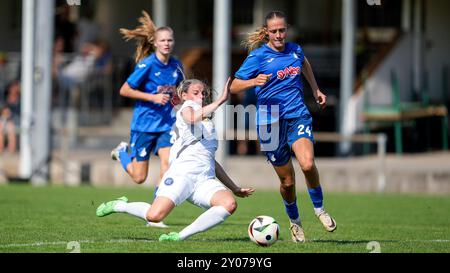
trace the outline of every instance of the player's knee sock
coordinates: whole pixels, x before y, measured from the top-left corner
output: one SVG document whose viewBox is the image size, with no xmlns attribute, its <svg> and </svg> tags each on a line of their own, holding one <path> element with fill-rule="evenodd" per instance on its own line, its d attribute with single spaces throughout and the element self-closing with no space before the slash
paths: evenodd
<svg viewBox="0 0 450 273">
<path fill-rule="evenodd" d="M 128 165 L 132 162 L 132 158 L 131 157 L 128 153 L 127 151 L 121 151 L 120 153 L 119 151 L 119 156 L 120 162 L 125 171 L 127 172 L 127 169 Z"/>
<path fill-rule="evenodd" d="M 192 224 L 188 226 L 179 233 L 181 239 L 184 240 L 189 237 L 195 234 L 206 231 L 221 223 L 227 219 L 231 215 L 224 207 L 220 206 L 212 207 L 199 216 Z"/>
<path fill-rule="evenodd" d="M 123 202 L 119 202 L 115 205 L 114 210 L 116 212 L 123 213 L 127 213 L 131 215 L 135 216 L 144 220 L 147 221 L 147 213 L 151 206 L 150 204 L 142 202 L 137 202 L 129 203 Z"/>
<path fill-rule="evenodd" d="M 286 210 L 286 212 L 288 215 L 291 221 L 291 222 L 295 223 L 300 224 L 300 218 L 298 209 L 297 204 L 297 200 L 290 204 L 285 200 L 283 200 Z"/>
<path fill-rule="evenodd" d="M 320 186 L 318 187 L 313 189 L 309 189 L 308 191 L 311 199 L 313 203 L 316 214 L 320 213 L 323 209 L 323 192 L 321 187 Z"/>
</svg>

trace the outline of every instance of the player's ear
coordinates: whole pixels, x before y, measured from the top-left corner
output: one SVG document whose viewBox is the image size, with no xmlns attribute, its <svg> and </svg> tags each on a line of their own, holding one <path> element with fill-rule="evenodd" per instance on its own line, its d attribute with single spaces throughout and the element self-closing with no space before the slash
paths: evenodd
<svg viewBox="0 0 450 273">
<path fill-rule="evenodd" d="M 187 92 L 182 92 L 181 97 L 182 101 L 186 101 L 187 99 Z"/>
</svg>

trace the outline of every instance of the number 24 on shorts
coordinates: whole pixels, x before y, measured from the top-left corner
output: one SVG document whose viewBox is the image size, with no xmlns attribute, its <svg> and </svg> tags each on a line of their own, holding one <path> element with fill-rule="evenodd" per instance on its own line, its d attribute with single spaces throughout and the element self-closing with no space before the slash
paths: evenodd
<svg viewBox="0 0 450 273">
<path fill-rule="evenodd" d="M 299 129 L 298 134 L 300 136 L 307 134 L 310 138 L 312 134 L 311 128 L 310 126 L 300 125 L 299 124 L 298 129 Z"/>
</svg>

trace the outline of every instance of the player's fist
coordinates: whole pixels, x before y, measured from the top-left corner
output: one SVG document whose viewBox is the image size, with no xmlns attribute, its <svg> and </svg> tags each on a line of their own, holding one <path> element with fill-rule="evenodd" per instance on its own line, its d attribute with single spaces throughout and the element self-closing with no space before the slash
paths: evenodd
<svg viewBox="0 0 450 273">
<path fill-rule="evenodd" d="M 317 103 L 321 109 L 324 109 L 327 105 L 327 96 L 324 94 L 319 90 L 318 89 L 315 95 L 315 98 Z"/>
<path fill-rule="evenodd" d="M 163 106 L 167 104 L 170 100 L 170 95 L 164 94 L 158 94 L 153 96 L 153 102 L 160 105 L 164 105 Z"/>
</svg>

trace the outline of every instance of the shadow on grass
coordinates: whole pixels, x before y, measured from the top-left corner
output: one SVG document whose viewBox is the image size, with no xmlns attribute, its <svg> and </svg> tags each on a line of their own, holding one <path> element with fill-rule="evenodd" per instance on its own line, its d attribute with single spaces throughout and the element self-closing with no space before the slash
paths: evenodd
<svg viewBox="0 0 450 273">
<path fill-rule="evenodd" d="M 194 236 L 185 241 L 190 242 L 240 242 L 247 242 L 251 240 L 247 237 L 233 238 L 220 238 L 222 239 L 216 238 L 208 238 L 204 237 L 202 238 Z M 144 238 L 128 237 L 126 238 L 113 238 L 113 240 L 121 241 L 119 240 L 128 241 L 143 242 L 152 243 L 159 240 L 158 239 L 157 237 L 153 238 Z"/>
<path fill-rule="evenodd" d="M 372 242 L 385 243 L 397 243 L 401 241 L 395 240 L 332 240 L 326 239 L 328 240 L 318 239 L 313 239 L 311 240 L 307 240 L 307 242 L 318 243 L 332 243 L 342 245 L 361 244 L 368 244 Z"/>
</svg>

